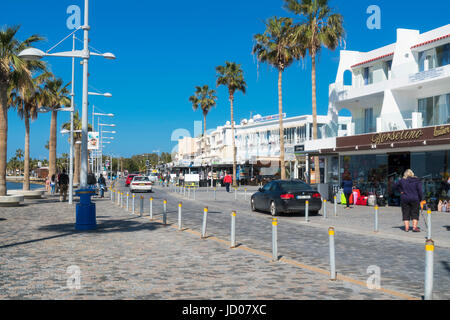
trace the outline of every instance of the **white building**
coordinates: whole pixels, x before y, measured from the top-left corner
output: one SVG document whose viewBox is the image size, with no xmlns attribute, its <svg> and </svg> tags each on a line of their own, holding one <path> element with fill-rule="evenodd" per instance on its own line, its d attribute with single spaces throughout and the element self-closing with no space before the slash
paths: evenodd
<svg viewBox="0 0 450 320">
<path fill-rule="evenodd" d="M 399 195 L 392 186 L 401 177 L 406 169 L 412 169 L 424 184 L 424 195 L 428 201 L 443 200 L 450 200 L 450 193 L 447 187 L 447 180 L 450 176 L 450 24 L 425 33 L 415 30 L 397 29 L 397 41 L 392 44 L 366 52 L 342 50 L 340 54 L 340 60 L 335 83 L 331 84 L 329 90 L 329 115 L 335 122 L 340 112 L 345 108 L 352 114 L 351 135 L 346 137 L 337 137 L 334 148 L 319 148 L 309 153 L 308 157 L 319 155 L 325 161 L 324 182 L 338 188 L 343 172 L 351 173 L 355 185 L 363 192 L 375 192 L 388 198 L 390 205 L 399 205 Z"/>
<path fill-rule="evenodd" d="M 450 115 L 450 24 L 445 26 L 422 34 L 417 30 L 397 29 L 397 42 L 368 52 L 342 50 L 340 56 L 340 61 L 335 83 L 330 85 L 329 96 L 329 113 L 335 118 L 343 108 L 350 111 L 353 119 L 352 134 L 360 134 L 417 128 L 448 123 Z"/>
</svg>

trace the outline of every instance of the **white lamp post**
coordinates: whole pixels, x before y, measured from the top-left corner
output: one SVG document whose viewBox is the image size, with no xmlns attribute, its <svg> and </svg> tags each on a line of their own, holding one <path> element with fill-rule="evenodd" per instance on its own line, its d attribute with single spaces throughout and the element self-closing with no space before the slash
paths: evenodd
<svg viewBox="0 0 450 320">
<path fill-rule="evenodd" d="M 102 54 L 90 52 L 89 47 L 89 0 L 85 0 L 84 24 L 81 28 L 84 32 L 83 50 L 74 50 L 69 52 L 51 53 L 47 53 L 35 48 L 28 48 L 19 53 L 19 57 L 30 60 L 38 60 L 44 57 L 62 57 L 79 58 L 83 59 L 83 76 L 82 107 L 82 125 L 81 158 L 81 175 L 80 179 L 81 189 L 87 189 L 88 186 L 87 181 L 88 167 L 87 156 L 88 152 L 87 148 L 88 124 L 88 64 L 91 56 L 102 56 L 107 59 L 116 59 L 112 53 L 106 53 Z M 90 230 L 96 228 L 95 207 L 91 204 L 90 199 L 86 198 L 89 192 L 85 190 L 80 190 L 80 208 L 79 213 L 77 205 L 77 221 L 76 228 L 79 230 Z"/>
</svg>

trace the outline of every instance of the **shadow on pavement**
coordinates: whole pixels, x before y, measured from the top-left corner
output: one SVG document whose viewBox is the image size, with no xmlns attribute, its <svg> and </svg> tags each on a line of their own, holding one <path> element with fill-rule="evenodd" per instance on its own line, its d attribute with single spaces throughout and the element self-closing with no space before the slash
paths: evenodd
<svg viewBox="0 0 450 320">
<path fill-rule="evenodd" d="M 97 223 L 97 230 L 81 231 L 75 230 L 75 223 L 67 223 L 44 226 L 37 229 L 38 231 L 51 232 L 59 232 L 60 234 L 50 236 L 26 241 L 3 245 L 0 249 L 42 241 L 74 235 L 87 233 L 94 234 L 103 234 L 119 232 L 153 231 L 166 226 L 160 223 L 143 223 L 136 221 L 127 220 L 123 220 L 101 221 Z"/>
</svg>

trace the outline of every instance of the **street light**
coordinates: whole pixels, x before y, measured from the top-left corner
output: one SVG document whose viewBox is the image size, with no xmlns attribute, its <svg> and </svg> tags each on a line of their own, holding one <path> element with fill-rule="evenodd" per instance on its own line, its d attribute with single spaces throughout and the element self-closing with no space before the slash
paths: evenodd
<svg viewBox="0 0 450 320">
<path fill-rule="evenodd" d="M 81 202 L 77 207 L 77 215 L 76 229 L 81 230 L 91 230 L 96 228 L 95 205 L 92 204 L 90 199 L 91 195 L 87 182 L 88 164 L 87 160 L 88 148 L 87 150 L 88 142 L 88 94 L 88 67 L 90 56 L 101 56 L 107 59 L 115 59 L 116 57 L 111 53 L 106 53 L 100 54 L 89 51 L 89 0 L 85 0 L 84 21 L 84 25 L 80 27 L 84 31 L 83 50 L 73 50 L 68 52 L 52 53 L 44 52 L 35 48 L 29 48 L 22 51 L 18 56 L 27 60 L 38 60 L 44 57 L 62 57 L 79 58 L 83 59 L 83 83 L 82 106 L 82 125 L 81 158 L 81 175 L 80 179 L 81 189 L 79 191 Z"/>
<path fill-rule="evenodd" d="M 104 137 L 103 136 L 103 132 L 102 127 L 116 127 L 116 125 L 114 124 L 106 124 L 98 123 L 98 127 L 100 132 L 100 154 L 99 160 L 101 160 L 97 162 L 97 171 L 99 174 L 100 169 L 103 165 L 103 144 L 110 144 L 110 142 L 107 143 L 103 141 Z M 114 138 L 110 139 L 113 140 Z"/>
<path fill-rule="evenodd" d="M 98 116 L 98 122 L 100 121 L 99 118 L 99 117 L 103 116 L 110 117 L 114 117 L 114 114 L 110 113 L 109 114 L 101 113 L 96 113 L 95 110 L 95 106 L 93 106 L 92 117 L 92 123 L 94 133 L 95 131 L 95 116 Z M 98 160 L 98 154 L 97 152 L 96 157 L 97 163 L 95 167 L 96 167 L 97 174 L 98 176 L 99 169 Z M 91 170 L 93 173 L 94 169 L 94 156 L 92 156 L 92 163 Z M 101 95 L 105 96 L 108 94 L 92 94 L 95 95 Z M 100 131 L 100 125 L 98 125 L 98 131 Z"/>
</svg>

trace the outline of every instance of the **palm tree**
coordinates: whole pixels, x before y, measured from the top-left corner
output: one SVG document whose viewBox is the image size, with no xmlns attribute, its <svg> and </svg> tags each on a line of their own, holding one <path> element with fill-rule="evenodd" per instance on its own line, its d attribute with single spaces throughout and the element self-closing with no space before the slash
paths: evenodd
<svg viewBox="0 0 450 320">
<path fill-rule="evenodd" d="M 345 33 L 343 26 L 343 16 L 334 12 L 328 5 L 328 0 L 285 0 L 285 8 L 295 14 L 299 15 L 303 18 L 300 24 L 300 32 L 302 35 L 304 44 L 311 58 L 312 66 L 311 74 L 312 84 L 312 103 L 313 125 L 313 140 L 318 139 L 317 124 L 317 111 L 316 88 L 316 57 L 323 46 L 334 51 L 344 39 Z M 316 182 L 321 183 L 320 169 L 319 164 L 319 158 L 315 157 L 314 163 L 315 163 Z"/>
<path fill-rule="evenodd" d="M 204 121 L 204 127 L 203 136 L 206 137 L 206 117 L 211 109 L 216 106 L 216 99 L 217 101 L 216 91 L 212 89 L 211 90 L 207 84 L 202 87 L 197 86 L 196 89 L 195 95 L 191 96 L 189 99 L 193 106 L 194 111 L 201 109 L 203 113 Z"/>
<path fill-rule="evenodd" d="M 30 70 L 28 69 L 29 65 L 18 56 L 21 51 L 29 47 L 35 42 L 43 40 L 39 35 L 33 35 L 21 43 L 17 38 L 16 40 L 16 35 L 20 27 L 17 26 L 0 29 L 0 196 L 6 196 L 7 192 L 6 185 L 7 146 L 7 138 L 8 122 L 7 113 L 9 105 L 8 100 L 9 95 L 12 91 L 12 88 L 26 88 L 32 86 L 31 79 L 32 78 Z"/>
<path fill-rule="evenodd" d="M 237 186 L 236 175 L 237 164 L 236 157 L 235 132 L 234 117 L 234 95 L 236 91 L 240 91 L 245 95 L 247 85 L 244 79 L 243 72 L 241 68 L 241 65 L 234 62 L 230 62 L 226 61 L 225 65 L 216 67 L 217 77 L 217 86 L 223 85 L 228 88 L 231 114 L 232 143 L 233 155 L 233 186 L 236 187 Z"/>
<path fill-rule="evenodd" d="M 25 141 L 24 166 L 24 174 L 23 191 L 30 191 L 30 119 L 35 120 L 38 114 L 37 110 L 40 105 L 42 98 L 42 89 L 40 86 L 45 80 L 51 77 L 51 73 L 45 72 L 40 75 L 32 79 L 33 87 L 21 91 L 21 93 L 15 91 L 10 95 L 11 105 L 16 107 L 19 117 L 24 120 L 25 128 Z M 32 69 L 38 68 L 39 71 L 45 71 L 45 65 L 40 62 L 27 62 L 31 64 Z"/>
<path fill-rule="evenodd" d="M 254 36 L 256 43 L 253 48 L 252 54 L 256 55 L 258 61 L 269 64 L 278 70 L 278 93 L 279 101 L 278 105 L 279 113 L 280 156 L 281 174 L 281 179 L 286 179 L 285 156 L 283 118 L 282 95 L 282 77 L 284 70 L 292 64 L 296 60 L 304 56 L 304 50 L 299 44 L 297 40 L 298 36 L 298 28 L 294 26 L 291 18 L 282 18 L 274 17 L 265 22 L 266 26 L 266 31 L 262 34 L 258 34 Z"/>
<path fill-rule="evenodd" d="M 49 177 L 56 173 L 56 163 L 57 129 L 57 117 L 58 109 L 64 106 L 70 105 L 69 90 L 66 88 L 71 84 L 69 83 L 63 86 L 63 80 L 58 78 L 53 78 L 46 81 L 44 88 L 44 97 L 45 105 L 52 109 L 50 128 L 49 151 Z"/>
</svg>

